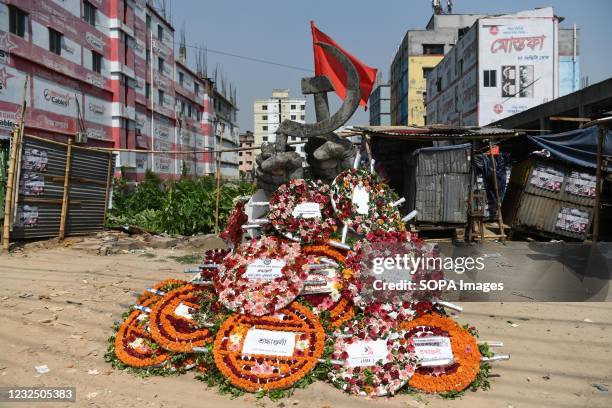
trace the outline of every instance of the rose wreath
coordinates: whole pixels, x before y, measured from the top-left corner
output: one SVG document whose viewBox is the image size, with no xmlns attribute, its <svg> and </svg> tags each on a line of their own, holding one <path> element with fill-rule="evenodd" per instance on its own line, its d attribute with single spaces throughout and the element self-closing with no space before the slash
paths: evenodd
<svg viewBox="0 0 612 408">
<path fill-rule="evenodd" d="M 303 288 L 303 281 L 308 277 L 308 259 L 301 254 L 299 244 L 286 242 L 274 237 L 264 237 L 243 244 L 233 253 L 227 256 L 219 267 L 218 275 L 215 280 L 215 286 L 221 303 L 230 310 L 253 315 L 260 316 L 271 313 L 286 306 L 294 300 Z M 268 266 L 273 262 L 280 266 L 280 272 L 278 277 L 257 277 L 257 265 Z"/>
<path fill-rule="evenodd" d="M 421 291 L 418 285 L 421 281 L 440 280 L 444 277 L 442 270 L 435 267 L 429 268 L 425 263 L 425 259 L 434 259 L 436 255 L 428 245 L 404 232 L 382 233 L 369 233 L 365 239 L 358 242 L 354 245 L 354 251 L 348 254 L 345 264 L 346 268 L 345 275 L 347 282 L 345 286 L 346 292 L 353 300 L 355 305 L 363 309 L 366 314 L 397 323 L 403 320 L 411 320 L 415 314 L 413 303 L 419 300 L 439 297 L 440 291 Z M 408 269 L 400 271 L 403 275 L 377 273 L 373 266 L 376 259 L 397 258 L 422 259 L 423 263 L 415 269 L 408 265 L 413 270 Z M 381 282 L 397 283 L 399 278 L 413 283 L 417 289 L 391 290 L 380 290 Z"/>
<path fill-rule="evenodd" d="M 131 367 L 141 368 L 161 365 L 170 358 L 170 354 L 153 341 L 146 328 L 148 321 L 148 316 L 143 312 L 139 310 L 133 310 L 120 326 L 114 341 L 114 351 L 117 358 L 123 363 Z M 142 306 L 149 307 L 153 305 L 157 300 L 150 298 L 140 303 Z"/>
<path fill-rule="evenodd" d="M 425 337 L 438 336 L 449 337 L 454 360 L 452 364 L 444 366 L 419 367 L 409 383 L 410 386 L 416 389 L 432 393 L 458 392 L 467 388 L 476 378 L 480 371 L 480 360 L 481 356 L 476 339 L 469 331 L 461 327 L 451 318 L 434 313 L 429 313 L 421 316 L 411 321 L 400 323 L 400 329 L 405 331 L 412 337 Z"/>
<path fill-rule="evenodd" d="M 309 373 L 316 365 L 324 350 L 325 336 L 322 326 L 306 306 L 294 302 L 274 314 L 265 316 L 254 316 L 235 314 L 230 317 L 221 325 L 214 341 L 213 354 L 215 364 L 221 373 L 235 386 L 243 390 L 254 392 L 289 388 Z M 264 354 L 246 354 L 242 352 L 246 336 L 250 329 L 256 329 L 263 330 L 290 332 L 295 334 L 295 347 L 292 356 L 284 356 Z"/>
<path fill-rule="evenodd" d="M 219 236 L 229 247 L 237 247 L 241 243 L 244 232 L 241 226 L 248 222 L 248 217 L 245 211 L 245 203 L 242 201 L 238 201 L 235 205 L 229 218 L 226 226 Z"/>
<path fill-rule="evenodd" d="M 201 347 L 212 340 L 212 334 L 208 327 L 201 327 L 195 319 L 193 315 L 199 311 L 203 298 L 213 300 L 214 296 L 210 287 L 190 285 L 186 285 L 169 292 L 158 301 L 152 308 L 149 327 L 152 338 L 164 349 L 176 352 L 190 352 L 195 347 Z M 217 311 L 222 308 L 213 301 L 209 303 L 212 309 L 216 306 Z"/>
<path fill-rule="evenodd" d="M 230 253 L 230 249 L 210 249 L 205 252 L 202 262 L 203 266 L 200 273 L 200 279 L 205 281 L 209 281 L 214 279 L 217 274 L 217 270 L 218 266 L 222 263 L 225 257 Z"/>
<path fill-rule="evenodd" d="M 312 306 L 315 313 L 319 314 L 323 312 L 329 313 L 329 324 L 331 328 L 336 328 L 340 327 L 355 316 L 355 309 L 351 300 L 341 296 L 341 291 L 343 286 L 342 271 L 344 262 L 346 258 L 343 253 L 327 244 L 304 246 L 301 251 L 306 255 L 312 255 L 315 257 L 314 264 L 321 264 L 323 258 L 333 261 L 338 265 L 335 269 L 335 275 L 324 277 L 331 281 L 331 293 L 311 294 L 306 295 L 302 294 L 302 298 Z M 309 279 L 313 279 L 316 273 L 316 269 L 310 271 Z"/>
<path fill-rule="evenodd" d="M 329 195 L 330 187 L 319 180 L 314 181 L 299 179 L 293 179 L 287 184 L 283 184 L 272 195 L 269 200 L 269 206 L 268 219 L 277 231 L 284 236 L 290 239 L 303 242 L 323 241 L 328 240 L 330 236 L 337 228 Z"/>
<path fill-rule="evenodd" d="M 393 331 L 390 323 L 367 316 L 362 322 L 352 321 L 345 330 L 335 332 L 329 341 L 333 344 L 334 350 L 332 354 L 334 364 L 328 375 L 331 382 L 337 387 L 349 393 L 370 397 L 379 396 L 389 396 L 395 394 L 414 374 L 417 360 L 413 353 L 414 349 L 410 337 L 401 332 Z M 373 350 L 379 350 L 377 355 Z M 381 342 L 383 351 L 380 352 Z"/>
<path fill-rule="evenodd" d="M 405 228 L 398 210 L 390 204 L 398 200 L 397 195 L 383 182 L 375 175 L 363 170 L 351 169 L 345 171 L 338 175 L 332 184 L 331 191 L 332 204 L 338 218 L 352 230 L 361 235 L 380 230 L 385 231 L 403 231 Z"/>
</svg>

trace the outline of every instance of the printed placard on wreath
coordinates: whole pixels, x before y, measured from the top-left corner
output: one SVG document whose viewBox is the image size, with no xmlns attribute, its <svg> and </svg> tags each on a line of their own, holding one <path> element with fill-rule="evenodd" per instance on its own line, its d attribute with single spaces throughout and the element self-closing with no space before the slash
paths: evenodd
<svg viewBox="0 0 612 408">
<path fill-rule="evenodd" d="M 387 346 L 387 339 L 379 339 L 377 340 L 363 340 L 352 343 L 345 348 L 348 355 L 347 362 L 349 367 L 366 367 L 375 365 L 379 360 L 384 364 L 388 362 L 387 356 L 389 352 Z"/>
<path fill-rule="evenodd" d="M 294 208 L 292 212 L 292 216 L 296 218 L 303 218 L 307 219 L 312 218 L 321 218 L 321 213 L 320 204 L 315 202 L 302 202 L 304 203 L 297 204 Z"/>
<path fill-rule="evenodd" d="M 451 364 L 454 358 L 449 337 L 439 336 L 429 336 L 427 337 L 415 337 L 413 340 L 415 349 L 415 353 L 419 360 L 421 366 L 431 366 L 446 365 Z"/>
<path fill-rule="evenodd" d="M 251 328 L 247 332 L 242 349 L 242 354 L 252 354 L 290 357 L 294 354 L 296 335 L 294 332 L 266 330 Z"/>
<path fill-rule="evenodd" d="M 273 280 L 282 276 L 282 268 L 285 268 L 286 262 L 281 259 L 256 259 L 255 261 L 250 263 L 247 267 L 244 277 L 250 280 Z"/>
</svg>

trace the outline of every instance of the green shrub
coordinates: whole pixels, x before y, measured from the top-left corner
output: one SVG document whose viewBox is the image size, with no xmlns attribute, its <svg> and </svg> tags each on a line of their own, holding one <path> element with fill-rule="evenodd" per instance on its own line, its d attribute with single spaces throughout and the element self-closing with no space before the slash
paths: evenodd
<svg viewBox="0 0 612 408">
<path fill-rule="evenodd" d="M 131 225 L 139 227 L 152 232 L 186 235 L 191 235 L 199 233 L 209 233 L 214 231 L 215 217 L 216 187 L 213 177 L 183 178 L 179 180 L 163 181 L 155 174 L 147 171 L 144 181 L 135 186 L 129 184 L 123 179 L 115 179 L 113 198 L 113 209 L 108 213 L 107 221 L 108 227 Z M 252 194 L 255 190 L 254 185 L 242 182 L 236 183 L 225 182 L 221 185 L 220 204 L 220 226 L 224 225 L 233 207 L 234 197 Z"/>
</svg>

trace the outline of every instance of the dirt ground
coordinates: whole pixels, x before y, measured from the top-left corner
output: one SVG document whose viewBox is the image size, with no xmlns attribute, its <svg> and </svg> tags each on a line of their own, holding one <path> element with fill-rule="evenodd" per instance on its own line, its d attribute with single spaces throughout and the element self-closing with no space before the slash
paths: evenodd
<svg viewBox="0 0 612 408">
<path fill-rule="evenodd" d="M 134 300 L 133 294 L 162 279 L 170 277 L 181 278 L 184 266 L 171 257 L 195 252 L 187 250 L 158 249 L 148 255 L 135 253 L 101 256 L 65 247 L 32 248 L 9 255 L 0 254 L 0 386 L 76 386 L 77 403 L 45 403 L 38 406 L 95 407 L 297 407 L 329 408 L 334 407 L 562 407 L 612 407 L 612 391 L 604 391 L 612 387 L 612 303 L 464 303 L 465 311 L 457 317 L 460 322 L 473 324 L 481 331 L 481 340 L 503 340 L 504 347 L 494 351 L 511 354 L 512 360 L 494 363 L 491 391 L 470 392 L 456 401 L 425 395 L 402 395 L 389 399 L 371 400 L 347 396 L 326 383 L 316 383 L 287 400 L 274 402 L 249 396 L 233 400 L 221 395 L 193 378 L 193 373 L 175 377 L 141 379 L 113 369 L 102 359 L 112 324 Z M 33 367 L 47 364 L 50 371 L 39 376 Z M 36 404 L 9 404 L 0 402 L 0 406 L 37 406 Z M 594 383 L 603 385 L 602 390 L 595 388 Z"/>
</svg>

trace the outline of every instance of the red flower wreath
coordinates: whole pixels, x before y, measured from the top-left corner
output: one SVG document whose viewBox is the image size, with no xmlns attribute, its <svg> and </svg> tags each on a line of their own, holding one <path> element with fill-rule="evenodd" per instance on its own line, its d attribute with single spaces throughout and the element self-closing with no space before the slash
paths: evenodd
<svg viewBox="0 0 612 408">
<path fill-rule="evenodd" d="M 286 306 L 296 298 L 303 288 L 303 281 L 308 277 L 308 259 L 301 254 L 299 244 L 282 241 L 274 237 L 261 237 L 263 238 L 245 243 L 234 252 L 226 257 L 223 264 L 219 266 L 219 271 L 215 284 L 220 302 L 229 309 L 237 312 L 260 316 L 272 313 Z M 258 267 L 256 263 L 266 268 L 275 262 L 278 275 L 269 275 L 265 277 L 258 277 Z"/>
<path fill-rule="evenodd" d="M 282 184 L 270 198 L 268 218 L 277 231 L 289 239 L 304 242 L 323 241 L 328 240 L 332 232 L 336 230 L 336 223 L 330 201 L 329 193 L 330 187 L 319 180 L 314 181 L 299 179 L 292 179 L 288 184 Z"/>
</svg>

